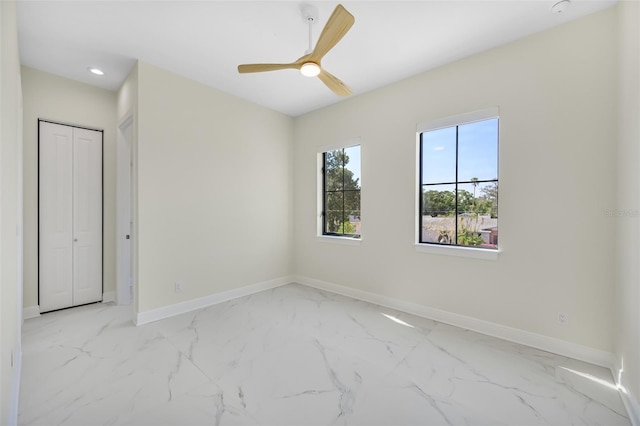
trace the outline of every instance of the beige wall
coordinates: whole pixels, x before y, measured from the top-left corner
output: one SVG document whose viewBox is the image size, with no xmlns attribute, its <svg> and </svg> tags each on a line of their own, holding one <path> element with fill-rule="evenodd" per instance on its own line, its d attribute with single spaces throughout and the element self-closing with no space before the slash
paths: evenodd
<svg viewBox="0 0 640 426">
<path fill-rule="evenodd" d="M 138 245 L 138 313 L 295 273 L 616 353 L 617 361 L 624 360 L 623 384 L 636 395 L 640 394 L 639 348 L 638 217 L 611 217 L 610 212 L 640 210 L 638 172 L 638 3 L 623 2 L 620 6 L 455 63 L 301 117 L 292 119 L 141 62 L 133 71 L 117 95 L 24 67 L 25 125 L 25 268 L 25 306 L 36 305 L 36 229 L 35 130 L 38 117 L 105 128 L 105 225 L 110 221 L 105 243 L 105 291 L 114 291 L 115 143 L 116 122 L 131 111 L 135 118 L 137 180 L 134 184 L 138 201 L 133 243 Z M 500 244 L 503 251 L 496 262 L 418 253 L 414 250 L 415 132 L 417 123 L 494 106 L 501 107 L 500 169 Z M 0 160 L 2 164 L 1 268 L 2 286 L 2 423 L 8 410 L 12 372 L 6 368 L 7 352 L 19 345 L 18 292 L 11 266 L 17 262 L 6 230 L 15 224 L 5 212 L 5 197 L 16 197 L 11 162 L 15 155 L 14 133 L 4 125 L 16 119 L 16 85 L 15 9 L 12 2 L 2 2 L 2 100 Z M 316 237 L 316 154 L 319 147 L 361 137 L 363 241 L 358 247 L 317 242 Z M 569 325 L 562 327 L 555 322 L 558 311 L 570 314 Z M 183 293 L 173 292 L 176 280 L 185 284 Z M 77 105 L 92 101 L 97 112 Z M 544 241 L 540 235 L 556 236 Z"/>
<path fill-rule="evenodd" d="M 21 357 L 21 273 L 21 222 L 22 202 L 21 185 L 22 133 L 21 88 L 16 19 L 16 2 L 3 0 L 0 4 L 0 198 L 0 373 L 0 425 L 15 424 L 17 420 L 17 391 L 19 383 L 19 365 Z"/>
<path fill-rule="evenodd" d="M 640 123 L 640 7 L 638 2 L 621 2 L 618 8 L 620 23 L 620 64 L 619 109 L 620 125 L 617 176 L 617 198 L 616 213 L 611 219 L 617 225 L 616 269 L 617 295 L 616 303 L 618 318 L 615 328 L 615 336 L 616 374 L 626 389 L 637 398 L 640 394 L 640 260 Z"/>
<path fill-rule="evenodd" d="M 138 193 L 137 235 L 138 251 L 138 305 L 141 312 L 220 292 L 287 276 L 292 271 L 291 258 L 292 119 L 288 117 L 147 64 L 138 63 L 137 189 Z M 177 280 L 183 283 L 185 289 L 180 293 L 174 292 L 174 284 Z"/>
<path fill-rule="evenodd" d="M 614 205 L 617 88 L 616 9 L 611 9 L 580 20 L 497 48 L 298 118 L 295 123 L 295 211 L 295 264 L 296 274 L 548 336 L 610 352 L 612 348 L 614 224 L 603 212 Z M 421 253 L 415 251 L 416 124 L 491 107 L 500 107 L 500 246 L 502 251 L 497 262 Z M 319 242 L 316 238 L 316 154 L 320 146 L 360 137 L 362 146 L 362 245 L 348 246 Z M 569 324 L 561 327 L 556 320 L 559 311 L 569 314 Z"/>
<path fill-rule="evenodd" d="M 32 307 L 37 305 L 38 286 L 37 277 L 38 266 L 37 257 L 38 238 L 37 231 L 37 123 L 38 118 L 104 130 L 104 268 L 103 275 L 105 292 L 115 291 L 115 155 L 116 133 L 116 93 L 29 68 L 23 67 L 22 72 L 24 99 L 24 307 Z"/>
</svg>

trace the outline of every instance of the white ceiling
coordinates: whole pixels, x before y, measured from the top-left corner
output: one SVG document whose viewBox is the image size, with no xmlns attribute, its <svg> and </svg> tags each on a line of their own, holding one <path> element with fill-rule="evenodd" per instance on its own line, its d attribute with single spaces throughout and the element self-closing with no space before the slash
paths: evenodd
<svg viewBox="0 0 640 426">
<path fill-rule="evenodd" d="M 116 91 L 138 59 L 289 115 L 296 116 L 344 100 L 331 92 L 316 78 L 303 77 L 294 69 L 255 74 L 238 74 L 236 66 L 241 63 L 290 62 L 303 55 L 308 46 L 308 27 L 300 12 L 302 1 L 216 1 L 76 0 L 72 1 L 46 0 L 40 1 L 18 0 L 18 19 L 21 62 L 27 66 Z M 470 55 L 567 22 L 611 6 L 617 0 L 573 0 L 570 8 L 561 14 L 551 13 L 551 7 L 556 0 L 433 0 L 429 1 L 346 1 L 342 4 L 355 16 L 355 24 L 338 45 L 324 57 L 322 66 L 352 88 L 355 96 Z M 319 9 L 319 21 L 314 26 L 314 43 L 337 1 L 306 1 Z M 93 66 L 103 69 L 107 75 L 100 77 L 90 74 L 86 69 Z"/>
</svg>

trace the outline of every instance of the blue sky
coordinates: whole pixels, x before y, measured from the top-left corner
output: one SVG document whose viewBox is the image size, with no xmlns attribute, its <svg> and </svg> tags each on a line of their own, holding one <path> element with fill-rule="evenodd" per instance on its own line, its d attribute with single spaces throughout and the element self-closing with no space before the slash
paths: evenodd
<svg viewBox="0 0 640 426">
<path fill-rule="evenodd" d="M 498 135 L 498 118 L 460 125 L 458 128 L 458 181 L 468 181 L 475 177 L 481 180 L 498 179 L 498 149 L 497 145 Z M 423 184 L 433 183 L 456 182 L 456 127 L 451 127 L 423 133 L 422 140 Z"/>
<path fill-rule="evenodd" d="M 458 146 L 459 164 L 458 181 L 467 181 L 474 177 L 483 180 L 498 179 L 498 148 L 497 144 L 498 136 L 498 118 L 460 125 L 458 128 L 459 137 Z M 456 137 L 455 126 L 423 133 L 422 139 L 423 147 L 423 183 L 455 182 L 456 148 Z M 354 173 L 354 177 L 360 179 L 361 185 L 361 146 L 345 147 L 345 152 L 349 157 L 349 163 L 345 166 Z M 437 190 L 454 190 L 456 186 L 450 185 L 433 187 Z M 473 184 L 461 185 L 461 188 L 473 192 Z M 475 192 L 479 195 L 479 189 Z"/>
</svg>

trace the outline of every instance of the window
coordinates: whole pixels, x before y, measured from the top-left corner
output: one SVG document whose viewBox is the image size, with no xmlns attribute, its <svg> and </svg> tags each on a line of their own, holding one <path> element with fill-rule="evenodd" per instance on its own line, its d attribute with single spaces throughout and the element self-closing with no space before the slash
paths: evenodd
<svg viewBox="0 0 640 426">
<path fill-rule="evenodd" d="M 322 153 L 322 235 L 360 238 L 361 231 L 360 210 L 361 188 L 360 157 L 360 145 L 333 150 Z"/>
<path fill-rule="evenodd" d="M 498 124 L 497 109 L 460 116 L 419 127 L 419 217 L 418 242 L 436 245 L 449 245 L 490 249 L 498 249 Z"/>
</svg>

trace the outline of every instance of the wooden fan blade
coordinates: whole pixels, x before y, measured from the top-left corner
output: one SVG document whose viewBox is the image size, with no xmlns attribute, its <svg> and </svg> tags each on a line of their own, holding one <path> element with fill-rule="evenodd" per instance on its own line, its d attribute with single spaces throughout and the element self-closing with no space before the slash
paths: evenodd
<svg viewBox="0 0 640 426">
<path fill-rule="evenodd" d="M 338 43 L 349 30 L 356 20 L 340 3 L 334 10 L 322 31 L 320 35 L 314 50 L 310 56 L 310 60 L 319 63 L 324 55 Z"/>
<path fill-rule="evenodd" d="M 348 96 L 352 94 L 351 89 L 339 79 L 323 69 L 322 69 L 318 77 L 326 86 L 336 94 L 340 96 Z"/>
<path fill-rule="evenodd" d="M 238 73 L 249 73 L 264 72 L 285 69 L 299 69 L 301 65 L 297 63 L 291 63 L 287 64 L 244 64 L 238 66 Z"/>
</svg>

